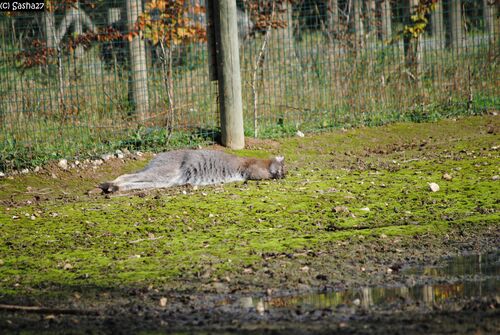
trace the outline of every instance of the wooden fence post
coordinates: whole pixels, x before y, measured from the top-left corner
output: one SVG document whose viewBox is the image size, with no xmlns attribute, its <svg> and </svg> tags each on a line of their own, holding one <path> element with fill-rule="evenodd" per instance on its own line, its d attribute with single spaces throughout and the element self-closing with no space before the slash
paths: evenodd
<svg viewBox="0 0 500 335">
<path fill-rule="evenodd" d="M 216 75 L 218 82 L 221 128 L 221 144 L 232 149 L 244 149 L 244 137 L 240 68 L 236 2 L 235 0 L 209 0 L 207 5 L 213 9 L 213 25 L 215 38 L 217 67 Z"/>
</svg>

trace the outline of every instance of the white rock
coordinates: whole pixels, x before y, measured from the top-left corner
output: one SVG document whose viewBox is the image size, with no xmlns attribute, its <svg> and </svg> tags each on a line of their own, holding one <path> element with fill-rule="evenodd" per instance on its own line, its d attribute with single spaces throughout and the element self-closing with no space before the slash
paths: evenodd
<svg viewBox="0 0 500 335">
<path fill-rule="evenodd" d="M 296 136 L 301 137 L 301 138 L 305 136 L 304 133 L 299 130 L 297 130 L 296 135 Z"/>
<path fill-rule="evenodd" d="M 66 170 L 68 169 L 68 163 L 66 159 L 61 159 L 58 163 L 58 165 L 61 169 Z"/>
<path fill-rule="evenodd" d="M 495 181 L 500 179 L 500 176 L 498 175 L 496 175 L 492 177 L 492 180 Z"/>
<path fill-rule="evenodd" d="M 135 154 L 137 155 L 135 156 L 142 157 L 143 155 L 143 153 L 139 151 L 138 150 Z"/>
<path fill-rule="evenodd" d="M 5 173 L 0 171 L 0 178 L 4 178 L 6 176 Z"/>
<path fill-rule="evenodd" d="M 34 169 L 34 173 L 35 171 L 36 173 L 40 171 L 42 169 L 38 166 L 37 165 Z"/>
<path fill-rule="evenodd" d="M 24 169 L 20 171 L 22 172 L 20 173 L 24 174 L 28 174 L 30 172 L 29 169 Z"/>
<path fill-rule="evenodd" d="M 92 163 L 94 166 L 98 166 L 103 164 L 103 160 L 99 159 L 92 161 Z"/>
<path fill-rule="evenodd" d="M 429 184 L 429 189 L 433 192 L 438 192 L 440 189 L 439 185 L 436 183 L 429 183 L 428 186 Z"/>
<path fill-rule="evenodd" d="M 359 210 L 368 212 L 371 210 L 367 207 L 363 207 L 365 208 L 362 208 Z"/>
<path fill-rule="evenodd" d="M 111 154 L 103 154 L 101 157 L 103 161 L 107 161 L 113 157 Z"/>
<path fill-rule="evenodd" d="M 446 173 L 444 173 L 442 177 L 444 180 L 451 181 L 453 178 L 450 174 Z"/>
<path fill-rule="evenodd" d="M 359 306 L 361 303 L 360 299 L 357 298 L 353 300 L 353 304 L 357 306 Z"/>
<path fill-rule="evenodd" d="M 255 308 L 258 314 L 263 315 L 265 312 L 265 308 L 264 304 L 262 300 L 259 300 L 257 303 Z"/>
</svg>

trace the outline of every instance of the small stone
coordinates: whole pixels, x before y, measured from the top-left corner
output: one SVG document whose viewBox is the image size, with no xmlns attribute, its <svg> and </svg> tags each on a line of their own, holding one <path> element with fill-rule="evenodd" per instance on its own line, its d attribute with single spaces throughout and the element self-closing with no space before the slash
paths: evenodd
<svg viewBox="0 0 500 335">
<path fill-rule="evenodd" d="M 78 160 L 77 160 L 73 163 L 77 166 L 78 166 L 82 163 Z"/>
<path fill-rule="evenodd" d="M 167 301 L 168 301 L 166 297 L 162 297 L 161 299 L 160 297 L 159 304 L 161 307 L 165 307 L 167 305 Z"/>
<path fill-rule="evenodd" d="M 111 159 L 113 156 L 110 154 L 105 154 L 101 155 L 101 157 L 103 161 L 107 161 Z"/>
<path fill-rule="evenodd" d="M 4 178 L 6 176 L 4 172 L 0 171 L 0 178 Z"/>
<path fill-rule="evenodd" d="M 387 236 L 386 234 L 380 234 L 380 238 L 384 239 L 388 237 Z"/>
<path fill-rule="evenodd" d="M 365 211 L 368 212 L 371 210 L 367 207 L 363 207 L 365 208 L 360 208 L 361 211 Z"/>
<path fill-rule="evenodd" d="M 444 173 L 442 177 L 444 180 L 451 181 L 453 178 L 450 174 L 446 173 Z"/>
<path fill-rule="evenodd" d="M 123 153 L 117 153 L 116 156 L 118 159 L 123 159 L 125 157 Z"/>
<path fill-rule="evenodd" d="M 439 185 L 436 183 L 429 183 L 428 186 L 429 184 L 429 189 L 433 192 L 438 192 L 440 189 Z"/>
<path fill-rule="evenodd" d="M 357 298 L 353 300 L 353 304 L 357 306 L 359 306 L 361 303 L 360 299 Z"/>
<path fill-rule="evenodd" d="M 58 165 L 61 169 L 66 170 L 68 169 L 68 161 L 65 159 L 61 159 L 58 163 Z"/>
<path fill-rule="evenodd" d="M 249 309 L 253 307 L 253 301 L 252 297 L 241 297 L 239 300 L 239 304 L 242 308 Z"/>
<path fill-rule="evenodd" d="M 263 315 L 265 312 L 265 308 L 264 304 L 262 300 L 259 300 L 256 306 L 256 310 L 258 314 Z"/>
<path fill-rule="evenodd" d="M 297 136 L 303 138 L 305 136 L 304 133 L 299 130 L 297 130 L 296 135 Z"/>
<path fill-rule="evenodd" d="M 24 174 L 28 174 L 30 172 L 28 168 L 27 170 L 26 168 L 20 171 L 22 172 L 20 173 Z"/>
<path fill-rule="evenodd" d="M 99 159 L 95 160 L 93 160 L 92 163 L 94 166 L 98 166 L 103 164 L 104 163 L 103 160 Z"/>
<path fill-rule="evenodd" d="M 63 267 L 64 270 L 69 270 L 73 269 L 73 266 L 69 263 L 65 263 Z"/>
<path fill-rule="evenodd" d="M 31 215 L 30 218 L 32 220 L 36 220 L 36 216 L 35 215 Z"/>
<path fill-rule="evenodd" d="M 336 213 L 349 213 L 349 209 L 345 206 L 337 206 L 335 207 L 334 207 L 333 211 Z"/>
<path fill-rule="evenodd" d="M 493 181 L 496 181 L 500 179 L 500 176 L 498 175 L 494 175 L 492 178 Z"/>
<path fill-rule="evenodd" d="M 38 166 L 37 166 L 34 168 L 34 172 L 37 173 L 42 169 Z"/>
<path fill-rule="evenodd" d="M 387 271 L 388 274 L 390 274 L 394 271 L 390 268 L 388 268 Z"/>
<path fill-rule="evenodd" d="M 139 151 L 138 150 L 135 154 L 137 155 L 135 156 L 142 157 L 143 155 L 143 153 Z"/>
<path fill-rule="evenodd" d="M 299 269 L 303 272 L 307 272 L 311 269 L 306 265 L 302 267 Z"/>
</svg>

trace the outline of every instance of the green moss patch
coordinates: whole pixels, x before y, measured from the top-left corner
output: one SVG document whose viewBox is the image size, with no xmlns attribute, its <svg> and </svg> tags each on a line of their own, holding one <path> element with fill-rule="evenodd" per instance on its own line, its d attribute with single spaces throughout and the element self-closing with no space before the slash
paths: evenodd
<svg viewBox="0 0 500 335">
<path fill-rule="evenodd" d="M 499 208 L 500 181 L 496 177 L 500 172 L 498 119 L 494 117 L 475 117 L 427 124 L 398 124 L 376 128 L 363 128 L 282 140 L 277 148 L 262 145 L 262 149 L 240 152 L 247 156 L 266 157 L 278 153 L 285 155 L 290 170 L 286 179 L 194 188 L 187 187 L 106 198 L 102 196 L 88 196 L 83 193 L 98 183 L 143 166 L 147 161 L 114 162 L 91 171 L 60 172 L 57 179 L 47 173 L 17 177 L 0 181 L 0 247 L 0 292 L 34 290 L 52 285 L 69 286 L 162 285 L 173 288 L 192 283 L 208 283 L 215 278 L 237 277 L 253 268 L 262 267 L 262 259 L 269 255 L 283 254 L 305 250 L 309 252 L 328 252 L 337 242 L 360 236 L 370 237 L 383 235 L 402 238 L 419 234 L 444 235 L 458 226 L 497 227 L 500 221 Z M 439 192 L 432 192 L 428 186 L 433 182 L 440 186 Z M 452 180 L 442 179 L 446 172 Z"/>
</svg>

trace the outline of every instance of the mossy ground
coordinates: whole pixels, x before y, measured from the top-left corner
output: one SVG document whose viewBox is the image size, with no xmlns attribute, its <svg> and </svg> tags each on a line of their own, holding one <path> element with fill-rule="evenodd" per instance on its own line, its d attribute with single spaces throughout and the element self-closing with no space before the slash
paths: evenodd
<svg viewBox="0 0 500 335">
<path fill-rule="evenodd" d="M 405 123 L 373 128 L 362 128 L 273 141 L 253 142 L 250 148 L 237 154 L 259 157 L 282 153 L 286 158 L 288 177 L 282 180 L 241 183 L 196 188 L 186 187 L 110 197 L 86 195 L 96 184 L 145 165 L 147 160 L 112 161 L 94 170 L 58 171 L 54 166 L 41 173 L 0 179 L 0 297 L 46 293 L 59 288 L 92 287 L 161 287 L 174 290 L 239 290 L 270 287 L 285 289 L 327 281 L 332 284 L 369 275 L 341 270 L 344 263 L 361 263 L 369 270 L 370 258 L 352 246 L 367 246 L 374 254 L 411 252 L 412 241 L 424 245 L 432 240 L 418 240 L 425 236 L 435 236 L 439 242 L 464 230 L 498 236 L 500 219 L 499 208 L 500 181 L 493 177 L 500 174 L 499 119 L 495 115 L 418 124 Z M 434 193 L 429 190 L 429 182 L 439 183 L 440 190 Z M 431 242 L 430 248 L 447 251 L 442 245 Z M 441 178 L 447 172 L 453 180 Z"/>
</svg>

